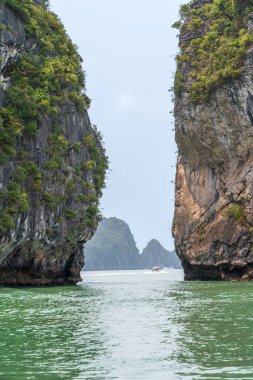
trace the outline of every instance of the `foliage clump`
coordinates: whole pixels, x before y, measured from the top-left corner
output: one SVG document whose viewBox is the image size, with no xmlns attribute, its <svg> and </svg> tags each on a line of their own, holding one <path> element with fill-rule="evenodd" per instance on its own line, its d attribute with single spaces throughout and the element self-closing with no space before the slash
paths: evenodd
<svg viewBox="0 0 253 380">
<path fill-rule="evenodd" d="M 95 135 L 89 135 L 84 138 L 84 144 L 88 151 L 94 168 L 93 173 L 93 180 L 96 192 L 98 196 L 102 195 L 101 191 L 105 185 L 105 174 L 108 168 L 108 160 L 105 156 L 101 144 L 102 139 L 95 127 Z"/>
<path fill-rule="evenodd" d="M 182 5 L 180 9 L 180 20 L 172 26 L 180 30 L 180 52 L 177 57 L 178 68 L 175 80 L 175 94 L 179 97 L 183 90 L 189 92 L 192 101 L 197 103 L 207 99 L 211 91 L 221 84 L 230 79 L 238 77 L 242 72 L 248 47 L 253 43 L 253 36 L 247 32 L 247 18 L 249 13 L 253 11 L 253 0 L 214 0 L 213 2 L 205 4 L 198 8 L 194 8 L 194 0 L 188 4 Z"/>
<path fill-rule="evenodd" d="M 243 205 L 234 203 L 229 206 L 226 212 L 227 212 L 227 217 L 233 219 L 234 221 L 238 221 L 242 225 L 246 223 L 246 219 L 245 210 Z"/>
</svg>

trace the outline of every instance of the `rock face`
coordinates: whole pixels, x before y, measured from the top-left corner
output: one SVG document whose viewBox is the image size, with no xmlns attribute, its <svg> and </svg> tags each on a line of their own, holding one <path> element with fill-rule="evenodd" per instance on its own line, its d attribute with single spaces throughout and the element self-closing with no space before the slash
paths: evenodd
<svg viewBox="0 0 253 380">
<path fill-rule="evenodd" d="M 214 1 L 192 1 L 185 13 L 180 36 L 180 45 L 181 51 L 178 66 L 177 78 L 184 78 L 185 83 L 176 94 L 175 107 L 176 129 L 176 138 L 179 153 L 178 157 L 176 181 L 176 199 L 173 232 L 175 239 L 177 253 L 182 262 L 187 280 L 253 280 L 253 81 L 252 17 L 253 5 L 251 1 L 242 1 L 236 10 L 239 21 L 244 11 L 242 21 L 246 34 L 247 42 L 245 56 L 235 64 L 237 71 L 227 75 L 223 69 L 224 81 L 221 77 L 208 91 L 208 96 L 204 99 L 191 98 L 190 90 L 200 83 L 201 79 L 196 80 L 200 66 L 190 66 L 195 57 L 190 54 L 188 62 L 182 60 L 183 54 L 188 54 L 197 38 L 203 38 L 215 23 L 206 17 L 201 20 L 201 14 L 195 12 L 213 8 Z M 216 53 L 221 46 L 222 37 L 224 33 L 224 28 L 219 31 L 219 39 L 216 44 Z M 193 27 L 194 12 L 201 21 Z M 209 76 L 213 78 L 213 72 L 209 66 Z M 234 16 L 224 14 L 224 18 L 231 18 Z M 224 51 L 224 58 L 227 58 L 228 51 Z"/>
<path fill-rule="evenodd" d="M 170 268 L 181 269 L 182 267 L 179 259 L 174 251 L 172 252 L 167 251 L 156 239 L 152 239 L 147 245 L 144 249 L 141 255 L 142 265 L 143 269 L 151 269 L 154 267 L 158 266 L 162 268 L 165 267 Z"/>
<path fill-rule="evenodd" d="M 93 236 L 99 218 L 98 204 L 107 164 L 99 133 L 91 125 L 87 111 L 89 101 L 84 92 L 84 77 L 81 66 L 81 60 L 61 23 L 53 13 L 49 12 L 45 1 L 6 1 L 0 2 L 0 75 L 0 252 L 0 284 L 11 285 L 39 285 L 76 284 L 80 279 L 80 271 L 84 265 L 83 244 Z"/>
<path fill-rule="evenodd" d="M 116 218 L 105 218 L 100 224 L 93 238 L 85 246 L 86 257 L 85 270 L 121 270 L 142 269 L 141 260 L 139 252 L 129 227 L 124 221 Z"/>
</svg>

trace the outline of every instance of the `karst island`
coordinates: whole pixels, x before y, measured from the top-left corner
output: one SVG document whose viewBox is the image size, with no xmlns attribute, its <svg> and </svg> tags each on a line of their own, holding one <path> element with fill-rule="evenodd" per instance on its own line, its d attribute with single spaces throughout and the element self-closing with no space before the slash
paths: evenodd
<svg viewBox="0 0 253 380">
<path fill-rule="evenodd" d="M 15 285 L 41 285 L 74 284 L 81 280 L 80 272 L 84 265 L 83 244 L 92 237 L 100 218 L 98 206 L 108 164 L 100 134 L 96 128 L 91 125 L 87 111 L 90 101 L 85 92 L 85 75 L 82 68 L 82 59 L 79 55 L 75 46 L 66 33 L 64 27 L 55 14 L 49 11 L 47 1 L 39 0 L 0 0 L 1 37 L 0 44 L 1 59 L 0 64 L 0 190 L 0 284 Z"/>
<path fill-rule="evenodd" d="M 175 214 L 173 230 L 177 252 L 182 262 L 187 280 L 253 280 L 253 99 L 253 2 L 249 0 L 196 0 L 181 6 L 180 14 L 181 19 L 173 25 L 180 30 L 179 44 L 180 51 L 177 57 L 177 69 L 174 88 L 175 100 L 176 139 L 179 151 L 177 167 Z"/>
</svg>

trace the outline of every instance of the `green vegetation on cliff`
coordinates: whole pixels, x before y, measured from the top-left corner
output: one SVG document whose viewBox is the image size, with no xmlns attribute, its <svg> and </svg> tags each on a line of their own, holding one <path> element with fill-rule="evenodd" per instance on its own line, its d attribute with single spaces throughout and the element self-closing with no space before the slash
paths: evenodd
<svg viewBox="0 0 253 380">
<path fill-rule="evenodd" d="M 248 16 L 253 10 L 253 0 L 214 0 L 203 5 L 194 7 L 196 0 L 181 6 L 180 13 L 180 20 L 173 25 L 180 30 L 180 52 L 177 57 L 178 69 L 176 74 L 174 87 L 175 93 L 178 97 L 184 91 L 188 91 L 193 102 L 199 102 L 206 99 L 212 90 L 229 79 L 239 76 L 242 72 L 248 46 L 253 43 L 253 36 L 248 32 L 247 27 Z"/>
<path fill-rule="evenodd" d="M 84 196 L 77 199 L 81 207 L 88 207 L 85 217 L 76 227 L 78 229 L 96 224 L 95 218 L 98 212 L 99 199 L 105 180 L 105 172 L 108 167 L 108 162 L 103 153 L 101 142 L 101 137 L 96 130 L 77 146 L 73 146 L 64 138 L 63 127 L 59 122 L 61 114 L 74 109 L 78 112 L 84 112 L 89 107 L 90 101 L 85 93 L 85 77 L 82 67 L 82 60 L 77 51 L 77 47 L 71 41 L 58 17 L 48 9 L 48 1 L 30 0 L 0 0 L 0 6 L 4 5 L 11 9 L 24 25 L 27 43 L 24 48 L 6 68 L 4 75 L 12 79 L 5 93 L 5 104 L 0 110 L 0 166 L 10 160 L 16 160 L 15 171 L 8 187 L 0 193 L 0 200 L 3 208 L 0 212 L 0 234 L 8 231 L 13 225 L 16 214 L 21 210 L 26 210 L 30 208 L 29 199 L 32 192 L 40 193 L 40 200 L 51 209 L 56 208 L 63 201 L 67 194 L 71 194 L 71 186 L 81 185 Z M 19 149 L 18 141 L 32 141 L 36 139 L 42 119 L 46 114 L 50 119 L 49 142 L 47 153 L 47 161 L 43 167 L 39 167 L 33 162 L 29 151 Z M 76 169 L 74 183 L 69 177 L 69 172 L 64 159 L 72 149 L 87 149 L 92 166 L 85 162 Z M 44 188 L 44 176 L 51 176 L 54 182 L 66 184 L 61 196 L 51 193 Z M 92 184 L 84 179 L 90 173 L 93 179 L 93 199 L 87 198 L 87 193 Z M 73 214 L 75 210 L 69 210 L 68 216 Z"/>
</svg>

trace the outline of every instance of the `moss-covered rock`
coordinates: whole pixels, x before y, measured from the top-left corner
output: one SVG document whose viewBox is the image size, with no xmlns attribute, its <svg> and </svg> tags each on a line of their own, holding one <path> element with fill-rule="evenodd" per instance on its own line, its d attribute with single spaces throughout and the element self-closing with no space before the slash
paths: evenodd
<svg viewBox="0 0 253 380">
<path fill-rule="evenodd" d="M 253 42 L 253 36 L 249 31 L 247 27 L 249 14 L 253 11 L 253 0 L 225 0 L 203 1 L 195 0 L 182 6 L 180 10 L 180 20 L 173 25 L 180 30 L 180 52 L 177 57 L 178 69 L 175 82 L 175 91 L 177 96 L 184 91 L 189 92 L 193 102 L 197 103 L 207 99 L 211 91 L 221 84 L 230 79 L 238 77 L 242 73 L 243 65 L 246 55 L 247 49 Z"/>
<path fill-rule="evenodd" d="M 43 279 L 42 283 L 58 283 L 75 282 L 80 278 L 78 273 L 82 266 L 82 245 L 93 234 L 99 219 L 99 200 L 104 186 L 105 174 L 108 164 L 99 132 L 90 123 L 87 111 L 90 101 L 85 92 L 85 77 L 82 67 L 82 60 L 75 46 L 67 35 L 63 25 L 55 14 L 49 11 L 47 1 L 29 0 L 0 0 L 0 52 L 1 56 L 0 65 L 1 76 L 0 87 L 0 229 L 0 283 L 9 282 L 12 261 L 7 260 L 10 254 L 15 256 L 21 245 L 23 253 L 27 243 L 32 253 L 31 264 L 36 261 L 36 251 L 40 256 L 37 272 L 32 268 L 22 268 L 22 257 L 19 261 L 18 271 L 26 271 L 31 275 L 23 273 L 23 282 L 33 283 L 33 277 L 37 275 L 36 283 Z M 71 263 L 80 262 L 80 267 L 74 269 L 75 276 L 70 275 L 71 265 L 63 261 L 61 280 L 55 280 L 53 268 L 54 252 L 57 248 L 58 255 L 62 250 L 68 259 L 67 251 L 72 256 Z M 43 250 L 48 253 L 47 258 L 52 257 L 52 262 L 47 262 L 47 271 L 43 262 Z M 79 259 L 74 261 L 75 251 Z M 5 258 L 2 262 L 1 256 Z"/>
</svg>

